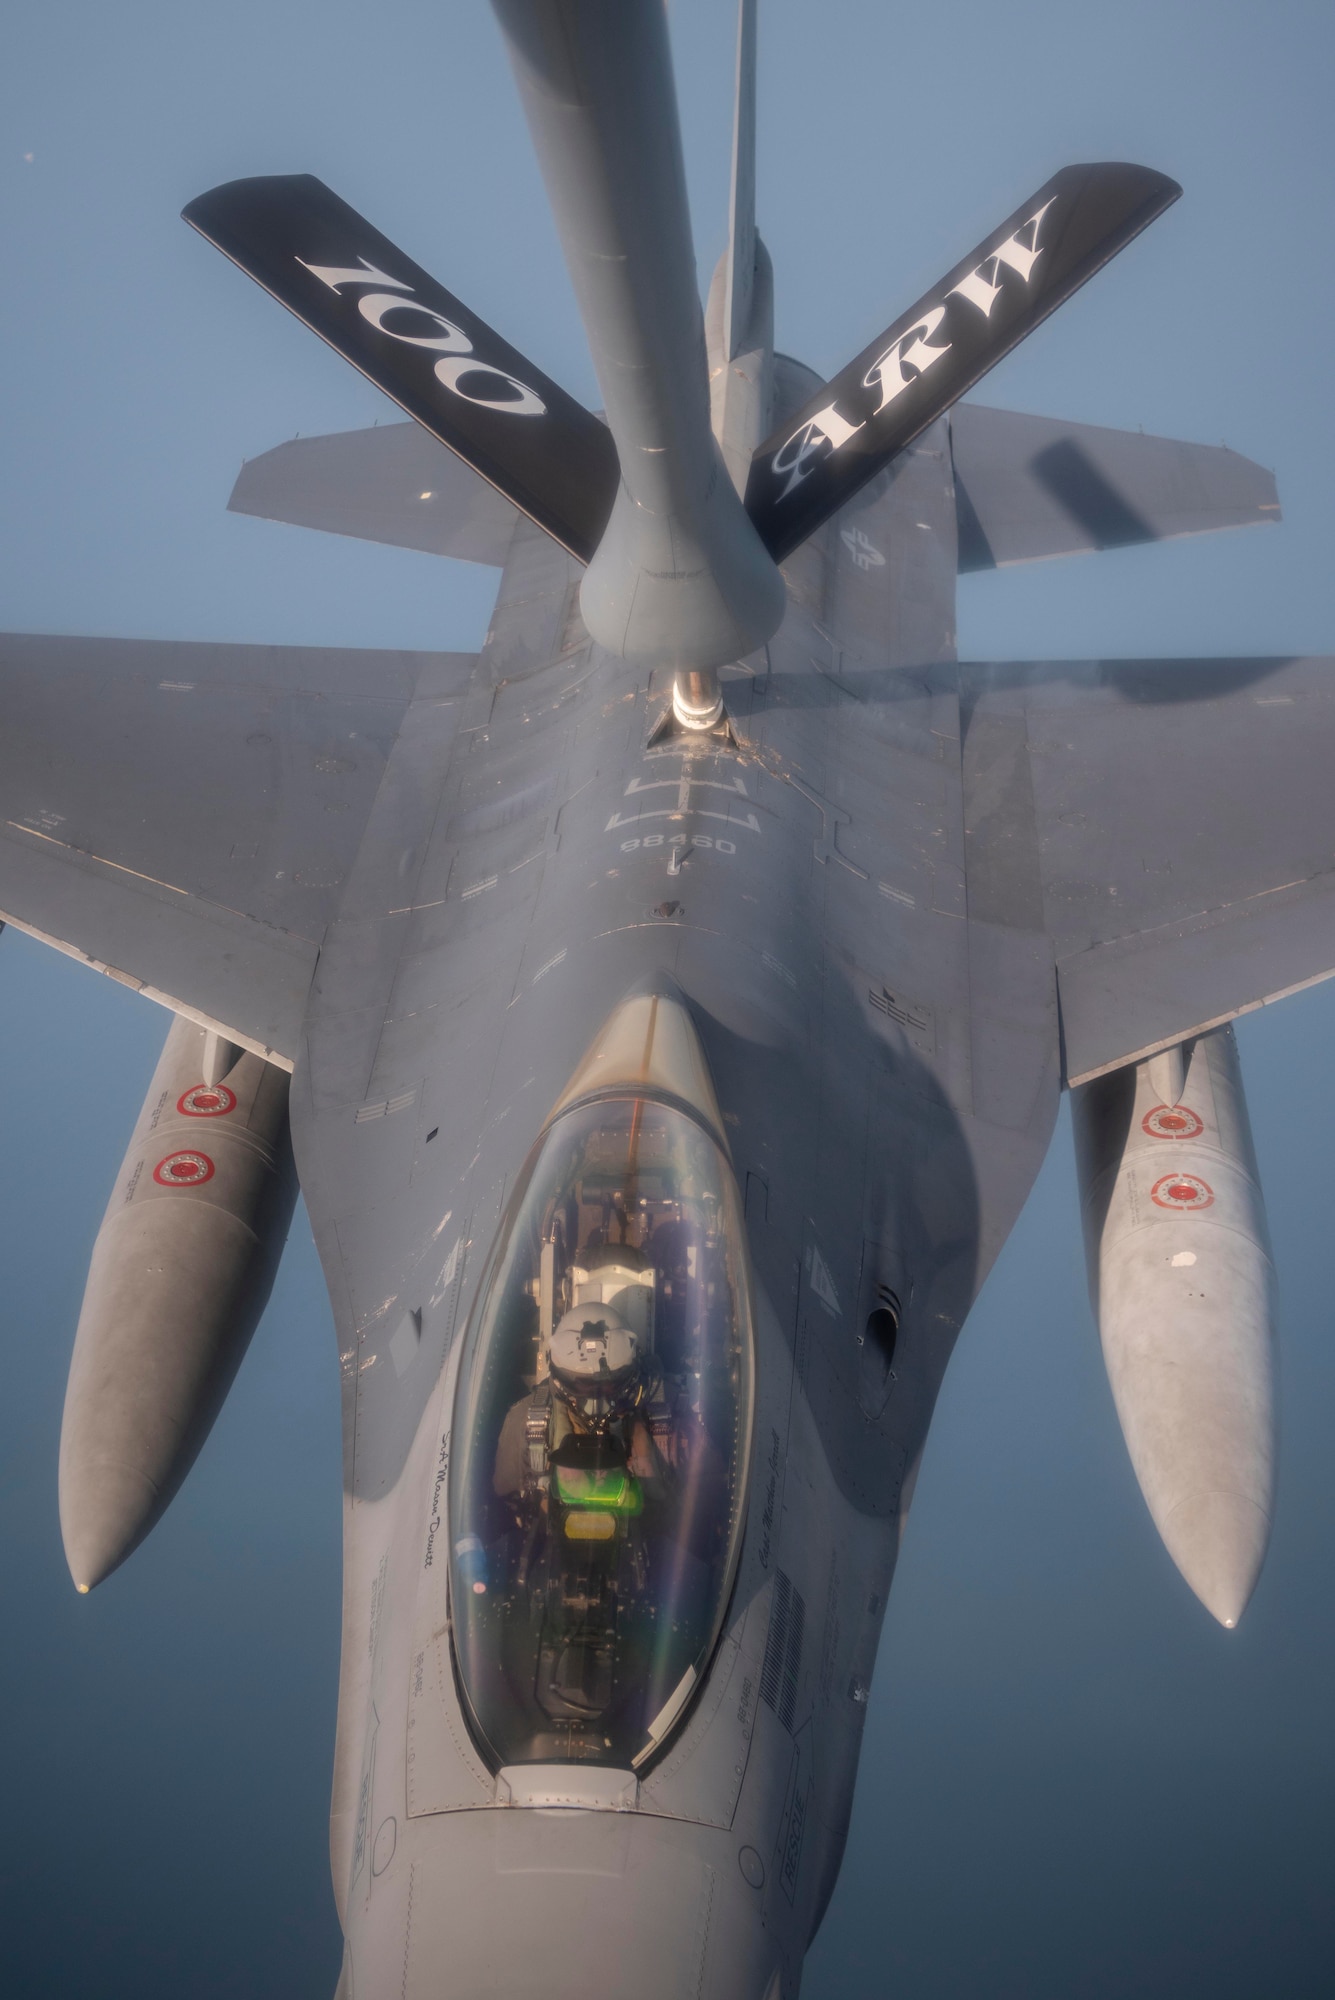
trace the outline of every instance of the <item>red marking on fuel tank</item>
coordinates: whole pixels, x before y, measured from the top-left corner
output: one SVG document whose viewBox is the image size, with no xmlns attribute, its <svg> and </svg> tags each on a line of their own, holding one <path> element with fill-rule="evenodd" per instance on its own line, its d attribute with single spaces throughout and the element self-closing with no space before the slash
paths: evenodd
<svg viewBox="0 0 1335 2000">
<path fill-rule="evenodd" d="M 1151 1189 L 1151 1199 L 1161 1207 L 1176 1210 L 1199 1210 L 1209 1207 L 1214 1201 L 1213 1189 L 1203 1180 L 1191 1174 L 1169 1174 L 1157 1181 Z"/>
<path fill-rule="evenodd" d="M 212 1085 L 200 1084 L 185 1092 L 178 1101 L 177 1111 L 185 1116 L 213 1117 L 227 1114 L 234 1109 L 237 1101 L 235 1095 L 225 1085 L 219 1084 Z"/>
<path fill-rule="evenodd" d="M 1149 1136 L 1162 1139 L 1188 1139 L 1198 1137 L 1204 1129 L 1202 1119 L 1192 1110 L 1184 1105 L 1169 1106 L 1161 1104 L 1153 1108 L 1142 1120 L 1142 1129 Z"/>
<path fill-rule="evenodd" d="M 153 1180 L 161 1186 L 170 1187 L 198 1186 L 211 1179 L 215 1171 L 214 1163 L 206 1154 L 194 1151 L 181 1151 L 170 1154 L 158 1163 L 153 1172 Z"/>
</svg>

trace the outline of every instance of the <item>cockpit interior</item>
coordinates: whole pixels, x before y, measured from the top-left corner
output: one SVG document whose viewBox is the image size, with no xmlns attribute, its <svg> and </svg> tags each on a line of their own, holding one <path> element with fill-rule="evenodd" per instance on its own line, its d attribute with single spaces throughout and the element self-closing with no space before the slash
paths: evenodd
<svg viewBox="0 0 1335 2000">
<path fill-rule="evenodd" d="M 509 1209 L 464 1345 L 457 1396 L 451 1476 L 451 1616 L 456 1667 L 477 1737 L 495 1764 L 593 1762 L 642 1771 L 683 1718 L 722 1628 L 740 1543 L 752 1423 L 754 1361 L 744 1242 L 733 1174 L 718 1144 L 690 1114 L 647 1095 L 626 1095 L 579 1106 L 556 1118 L 536 1148 Z"/>
</svg>

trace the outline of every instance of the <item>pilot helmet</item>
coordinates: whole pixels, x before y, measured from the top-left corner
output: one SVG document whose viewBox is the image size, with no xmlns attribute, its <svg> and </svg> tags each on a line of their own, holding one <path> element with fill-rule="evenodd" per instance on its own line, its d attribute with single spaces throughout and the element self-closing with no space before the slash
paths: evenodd
<svg viewBox="0 0 1335 2000">
<path fill-rule="evenodd" d="M 639 1374 L 642 1351 L 640 1336 L 605 1305 L 591 1303 L 573 1308 L 562 1316 L 550 1337 L 549 1364 L 556 1385 L 571 1401 L 584 1406 L 613 1406 L 634 1384 Z"/>
</svg>

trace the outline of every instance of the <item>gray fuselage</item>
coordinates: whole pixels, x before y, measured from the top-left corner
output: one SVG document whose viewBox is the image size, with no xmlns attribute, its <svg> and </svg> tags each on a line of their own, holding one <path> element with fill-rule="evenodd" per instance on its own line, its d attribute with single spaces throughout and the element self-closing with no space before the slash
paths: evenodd
<svg viewBox="0 0 1335 2000">
<path fill-rule="evenodd" d="M 334 1878 L 349 1947 L 341 1993 L 584 1996 L 592 1967 L 617 1968 L 637 1995 L 791 1996 L 841 1860 L 877 1638 L 908 1498 L 953 1338 L 1032 1184 L 1056 1116 L 1059 1058 L 1051 946 L 1015 906 L 1000 848 L 965 894 L 962 772 L 969 748 L 954 664 L 955 500 L 944 420 L 785 565 L 788 613 L 768 649 L 724 676 L 734 741 L 651 740 L 671 689 L 591 645 L 578 613 L 579 566 L 537 529 L 519 522 L 476 670 L 422 684 L 392 748 L 362 849 L 320 958 L 291 1099 L 295 1155 L 334 1305 L 344 1382 L 345 1614 L 332 1839 Z M 456 1682 L 441 1554 L 457 1352 L 509 1197 L 537 1135 L 601 1024 L 629 991 L 665 975 L 687 1002 L 712 1073 L 745 1214 L 758 1353 L 745 1537 L 721 1640 L 684 1721 L 634 1787 L 614 1799 L 572 1766 L 570 1803 L 512 1803 L 472 1737 Z M 901 1320 L 892 1359 L 868 1335 L 868 1320 L 890 1293 Z M 990 761 L 1004 773 L 1004 713 L 988 720 Z M 780 393 L 796 400 L 811 378 L 780 360 Z"/>
</svg>

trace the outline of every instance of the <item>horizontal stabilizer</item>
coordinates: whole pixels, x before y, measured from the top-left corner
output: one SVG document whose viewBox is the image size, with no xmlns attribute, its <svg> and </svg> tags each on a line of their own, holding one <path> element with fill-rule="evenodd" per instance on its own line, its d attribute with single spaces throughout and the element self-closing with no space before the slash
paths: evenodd
<svg viewBox="0 0 1335 2000">
<path fill-rule="evenodd" d="M 416 423 L 395 423 L 361 430 L 291 440 L 244 463 L 227 504 L 230 511 L 495 567 L 503 566 L 518 516 L 514 505 Z"/>
<path fill-rule="evenodd" d="M 620 481 L 616 449 L 608 429 L 312 175 L 244 179 L 213 189 L 188 205 L 183 217 L 515 505 L 582 561 L 588 562 L 602 535 Z"/>
<path fill-rule="evenodd" d="M 951 436 L 958 522 L 959 570 L 964 572 L 1280 520 L 1273 473 L 1223 446 L 1209 446 L 961 403 L 951 414 Z"/>
<path fill-rule="evenodd" d="M 1113 163 L 1064 168 L 757 449 L 746 488 L 746 507 L 766 547 L 777 561 L 792 551 L 1182 193 L 1176 183 L 1143 166 Z"/>
</svg>

